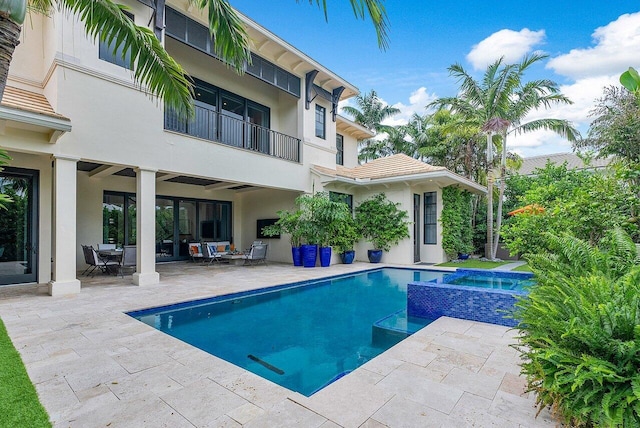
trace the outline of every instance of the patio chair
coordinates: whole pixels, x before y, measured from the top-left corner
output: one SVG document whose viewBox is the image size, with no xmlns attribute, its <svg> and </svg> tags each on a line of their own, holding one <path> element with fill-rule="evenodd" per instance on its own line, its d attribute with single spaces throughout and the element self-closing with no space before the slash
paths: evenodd
<svg viewBox="0 0 640 428">
<path fill-rule="evenodd" d="M 254 263 L 259 264 L 257 263 L 263 262 L 266 266 L 266 257 L 268 244 L 257 244 L 252 246 L 248 254 L 244 254 L 244 264 L 247 265 L 247 264 L 251 265 Z"/>
<path fill-rule="evenodd" d="M 124 245 L 123 250 L 122 257 L 119 269 L 120 276 L 123 277 L 123 268 L 135 267 L 137 264 L 137 249 L 136 245 Z"/>
<path fill-rule="evenodd" d="M 193 262 L 196 262 L 196 259 L 203 260 L 204 256 L 201 243 L 189 243 L 188 246 L 189 254 Z"/>
<path fill-rule="evenodd" d="M 227 254 L 227 252 L 222 253 L 218 251 L 218 247 L 216 242 L 206 242 L 202 244 L 203 252 L 203 259 L 209 261 L 209 265 L 216 261 L 219 263 L 221 262 L 223 254 Z"/>
<path fill-rule="evenodd" d="M 92 246 L 87 246 L 83 245 L 83 254 L 85 258 L 85 262 L 90 266 L 80 275 L 90 275 L 94 274 L 95 270 L 98 269 L 104 273 L 108 273 L 110 268 L 114 267 L 119 266 L 119 262 L 115 260 L 100 257 L 96 251 Z"/>
</svg>

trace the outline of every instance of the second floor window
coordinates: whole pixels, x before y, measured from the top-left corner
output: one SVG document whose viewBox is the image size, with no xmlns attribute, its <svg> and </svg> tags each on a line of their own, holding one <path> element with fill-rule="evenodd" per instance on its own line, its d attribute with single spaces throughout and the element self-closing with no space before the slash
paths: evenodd
<svg viewBox="0 0 640 428">
<path fill-rule="evenodd" d="M 315 133 L 316 137 L 324 139 L 326 138 L 326 109 L 323 107 L 316 104 L 315 115 Z"/>
<path fill-rule="evenodd" d="M 123 54 L 124 43 L 122 43 L 114 53 L 114 49 L 116 44 L 115 38 L 110 44 L 108 41 L 99 41 L 99 59 L 103 60 L 130 70 L 134 68 L 131 59 L 131 50 L 124 57 Z M 123 12 L 128 18 L 134 21 L 134 15 L 127 12 Z"/>
<path fill-rule="evenodd" d="M 336 134 L 336 164 L 340 165 L 344 165 L 344 145 L 343 136 L 339 134 Z"/>
</svg>

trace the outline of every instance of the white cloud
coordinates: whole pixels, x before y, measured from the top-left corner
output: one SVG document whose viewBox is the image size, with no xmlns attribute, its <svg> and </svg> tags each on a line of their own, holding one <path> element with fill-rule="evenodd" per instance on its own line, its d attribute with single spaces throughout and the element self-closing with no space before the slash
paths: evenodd
<svg viewBox="0 0 640 428">
<path fill-rule="evenodd" d="M 503 57 L 506 63 L 512 63 L 517 62 L 534 47 L 544 42 L 545 34 L 545 30 L 533 31 L 525 28 L 519 31 L 504 29 L 494 33 L 473 47 L 466 58 L 472 65 L 474 69 L 478 70 L 485 69 L 490 64 Z"/>
<path fill-rule="evenodd" d="M 384 121 L 383 124 L 393 126 L 401 125 L 408 123 L 411 117 L 414 113 L 418 113 L 420 115 L 427 113 L 426 106 L 438 98 L 436 94 L 429 94 L 426 87 L 421 87 L 410 94 L 409 100 L 409 104 L 405 104 L 401 102 L 393 104 L 393 107 L 398 108 L 401 112 Z"/>
<path fill-rule="evenodd" d="M 630 66 L 636 66 L 640 65 L 638 53 L 640 49 L 640 12 L 630 14 L 625 14 L 606 25 L 598 28 L 592 34 L 595 46 L 587 48 L 572 49 L 569 53 L 557 56 L 548 62 L 547 67 L 562 75 L 577 79 L 593 76 L 607 75 L 615 73 L 620 74 Z"/>
<path fill-rule="evenodd" d="M 412 92 L 409 98 L 409 104 L 405 104 L 401 102 L 396 103 L 391 106 L 399 109 L 400 113 L 384 120 L 382 124 L 392 126 L 403 125 L 409 122 L 409 120 L 415 112 L 423 116 L 426 112 L 426 106 L 433 101 L 438 98 L 436 94 L 429 94 L 426 87 L 421 87 Z M 339 102 L 339 109 L 341 115 L 343 106 L 355 106 L 351 99 L 349 100 Z M 383 105 L 390 105 L 384 99 L 380 99 Z M 349 115 L 345 115 L 346 117 L 350 117 Z"/>
</svg>

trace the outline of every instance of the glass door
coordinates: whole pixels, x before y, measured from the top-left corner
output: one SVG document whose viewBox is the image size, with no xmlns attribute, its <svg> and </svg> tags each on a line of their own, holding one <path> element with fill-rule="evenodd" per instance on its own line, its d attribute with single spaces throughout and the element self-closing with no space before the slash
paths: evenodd
<svg viewBox="0 0 640 428">
<path fill-rule="evenodd" d="M 0 192 L 9 196 L 12 201 L 5 204 L 6 208 L 0 214 L 0 285 L 37 282 L 38 242 L 37 238 L 38 198 L 38 171 L 6 167 L 0 174 Z"/>
<path fill-rule="evenodd" d="M 166 198 L 156 198 L 156 257 L 157 261 L 166 261 L 174 259 L 176 238 L 175 234 L 174 219 L 174 200 Z"/>
</svg>

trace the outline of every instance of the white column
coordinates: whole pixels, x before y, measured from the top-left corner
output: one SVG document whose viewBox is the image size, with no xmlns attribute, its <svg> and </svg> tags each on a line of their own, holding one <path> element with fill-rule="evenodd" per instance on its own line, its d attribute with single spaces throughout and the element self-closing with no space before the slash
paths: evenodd
<svg viewBox="0 0 640 428">
<path fill-rule="evenodd" d="M 137 230 L 137 266 L 136 271 L 133 275 L 133 284 L 140 286 L 152 285 L 159 283 L 159 275 L 155 270 L 155 207 L 156 193 L 155 189 L 156 181 L 156 170 L 141 168 L 136 168 L 137 192 L 136 208 L 137 220 L 136 218 Z"/>
<path fill-rule="evenodd" d="M 53 237 L 52 247 L 53 269 L 53 277 L 49 284 L 49 294 L 53 296 L 79 293 L 81 288 L 81 282 L 77 279 L 76 260 L 77 247 L 76 236 L 77 204 L 76 200 L 77 186 L 77 162 L 79 158 L 54 154 L 53 181 L 53 211 L 52 215 Z"/>
</svg>

